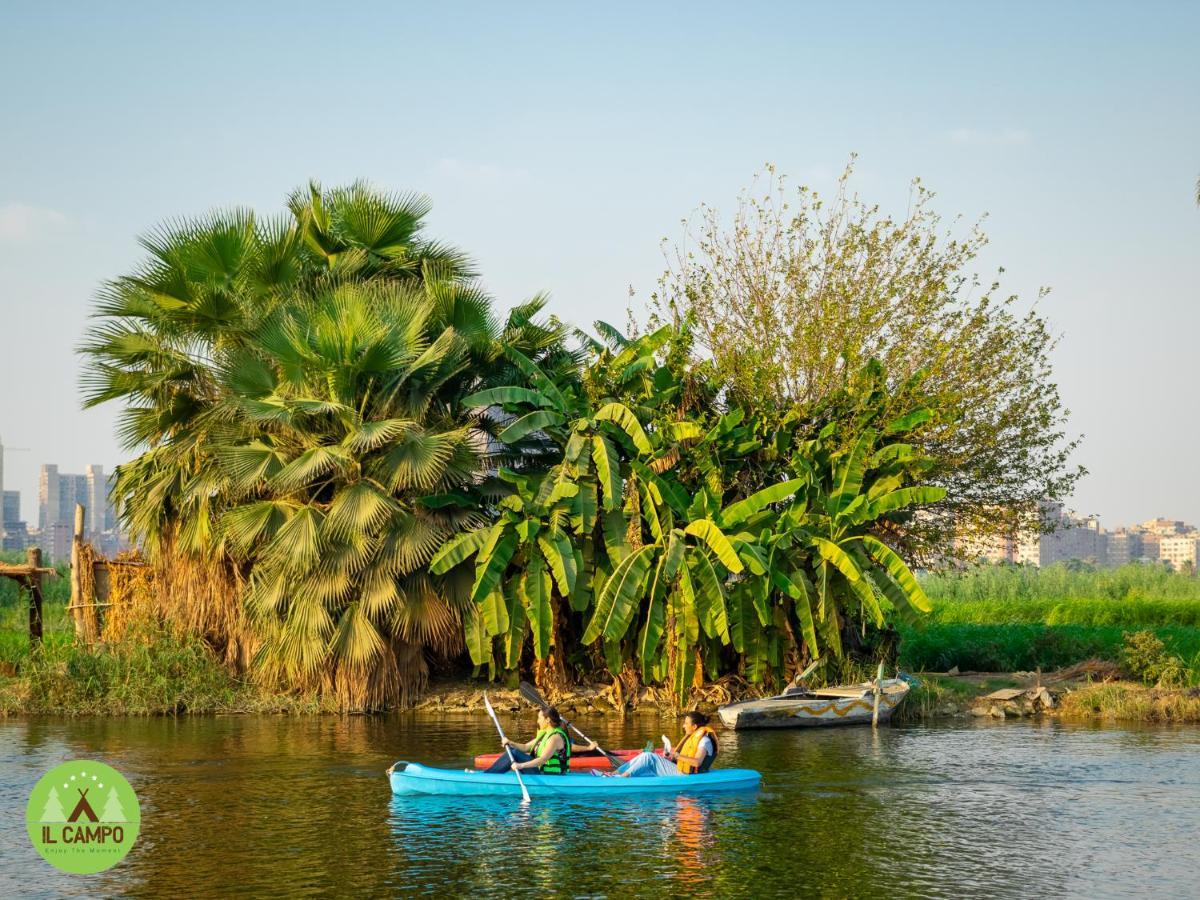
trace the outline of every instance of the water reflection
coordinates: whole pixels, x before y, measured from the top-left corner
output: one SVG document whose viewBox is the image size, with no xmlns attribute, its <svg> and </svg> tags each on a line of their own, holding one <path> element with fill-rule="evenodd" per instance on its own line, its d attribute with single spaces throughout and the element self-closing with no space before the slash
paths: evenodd
<svg viewBox="0 0 1200 900">
<path fill-rule="evenodd" d="M 504 798 L 391 797 L 383 772 L 398 757 L 457 767 L 496 745 L 489 721 L 473 716 L 422 718 L 409 715 L 380 718 L 211 718 L 0 722 L 0 896 L 185 895 L 190 897 L 360 895 L 579 896 L 944 896 L 1113 895 L 1144 890 L 1172 896 L 1195 894 L 1194 840 L 1200 826 L 1200 733 L 1193 729 L 1111 729 L 1043 724 L 984 723 L 944 728 L 863 729 L 723 735 L 721 764 L 761 769 L 764 788 L 753 794 L 575 800 L 537 798 L 529 808 Z M 47 768 L 65 759 L 92 756 L 110 763 L 127 775 L 142 801 L 143 834 L 131 855 L 112 872 L 86 879 L 54 873 L 28 845 L 22 820 L 29 789 Z M 646 719 L 579 723 L 605 745 L 637 745 L 675 724 Z M 533 723 L 505 722 L 513 732 Z"/>
</svg>

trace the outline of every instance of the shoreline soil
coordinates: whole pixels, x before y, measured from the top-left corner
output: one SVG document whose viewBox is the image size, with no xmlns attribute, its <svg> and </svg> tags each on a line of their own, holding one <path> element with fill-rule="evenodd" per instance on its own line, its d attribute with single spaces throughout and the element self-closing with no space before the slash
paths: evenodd
<svg viewBox="0 0 1200 900">
<path fill-rule="evenodd" d="M 917 673 L 918 683 L 893 720 L 898 724 L 985 716 L 997 719 L 1043 716 L 1070 721 L 1169 723 L 1200 723 L 1200 688 L 1157 688 L 1109 675 L 1098 679 L 1079 665 L 1057 673 Z M 110 684 L 101 692 L 89 691 L 85 673 L 59 665 L 53 674 L 0 672 L 0 717 L 45 715 L 75 717 L 214 715 L 332 715 L 347 714 L 319 698 L 268 693 L 248 682 L 161 684 L 159 691 L 131 696 Z M 580 685 L 549 695 L 564 714 L 618 716 L 650 712 L 666 716 L 675 713 L 670 697 L 661 689 L 641 688 L 635 696 L 627 696 L 610 682 Z M 479 711 L 485 688 L 495 708 L 516 712 L 529 706 L 514 689 L 469 678 L 448 678 L 432 681 L 420 699 L 409 707 L 364 714 L 415 713 L 466 713 Z M 762 696 L 767 693 L 754 686 L 725 683 L 710 686 L 695 706 L 710 712 L 722 703 Z M 1042 686 L 1053 699 L 1053 707 L 1025 700 Z M 86 679 L 73 692 L 63 686 L 83 674 Z M 1011 699 L 987 700 L 997 694 Z"/>
</svg>

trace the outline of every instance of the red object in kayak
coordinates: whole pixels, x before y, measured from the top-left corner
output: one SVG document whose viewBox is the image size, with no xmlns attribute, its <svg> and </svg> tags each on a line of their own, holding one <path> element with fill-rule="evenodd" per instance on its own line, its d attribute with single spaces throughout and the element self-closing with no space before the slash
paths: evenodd
<svg viewBox="0 0 1200 900">
<path fill-rule="evenodd" d="M 573 753 L 569 761 L 569 767 L 573 770 L 588 770 L 592 769 L 607 770 L 612 768 L 611 764 L 607 757 L 595 751 L 584 751 L 586 752 Z M 481 770 L 490 767 L 502 754 L 496 753 L 477 755 L 474 760 L 474 767 Z M 632 758 L 642 751 L 634 749 L 620 749 L 608 751 L 623 762 Z M 655 751 L 659 755 L 663 754 L 661 748 Z"/>
</svg>

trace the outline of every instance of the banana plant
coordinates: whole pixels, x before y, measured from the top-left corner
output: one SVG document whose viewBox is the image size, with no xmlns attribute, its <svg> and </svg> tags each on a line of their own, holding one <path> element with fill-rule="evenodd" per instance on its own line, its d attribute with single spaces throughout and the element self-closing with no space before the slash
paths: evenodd
<svg viewBox="0 0 1200 900">
<path fill-rule="evenodd" d="M 836 657 L 842 654 L 841 634 L 847 612 L 856 615 L 860 623 L 882 627 L 890 613 L 902 616 L 930 612 L 929 600 L 901 556 L 876 533 L 885 522 L 902 518 L 908 510 L 940 501 L 947 493 L 941 487 L 910 485 L 928 465 L 909 444 L 887 441 L 890 436 L 913 430 L 929 418 L 928 410 L 918 410 L 887 423 L 882 430 L 865 427 L 846 451 L 830 451 L 827 442 L 833 434 L 826 428 L 816 439 L 802 443 L 792 463 L 806 475 L 810 486 L 805 507 L 784 517 L 785 529 L 768 540 L 772 582 L 791 599 L 811 654 L 819 654 L 818 632 Z M 792 568 L 791 574 L 774 566 L 777 558 Z"/>
<path fill-rule="evenodd" d="M 798 477 L 769 487 L 719 509 L 716 495 L 704 488 L 693 498 L 645 465 L 636 462 L 629 492 L 639 502 L 631 504 L 654 540 L 626 555 L 598 593 L 592 616 L 581 640 L 587 645 L 603 637 L 607 645 L 622 641 L 634 621 L 641 620 L 634 648 L 645 680 L 654 681 L 659 673 L 664 648 L 671 664 L 670 678 L 675 694 L 682 700 L 693 679 L 698 650 L 731 645 L 741 654 L 772 621 L 765 594 L 766 558 L 752 529 L 768 529 L 777 514 L 775 507 L 789 500 L 806 482 Z M 743 602 L 749 592 L 757 599 L 752 603 Z"/>
<path fill-rule="evenodd" d="M 471 592 L 472 609 L 464 620 L 467 647 L 475 666 L 494 665 L 493 639 L 501 638 L 506 669 L 517 666 L 527 633 L 532 635 L 535 658 L 546 660 L 555 641 L 555 595 L 570 598 L 578 582 L 583 556 L 573 540 L 570 523 L 579 489 L 569 466 L 561 465 L 545 473 L 529 475 L 501 467 L 497 478 L 510 489 L 498 505 L 498 516 L 492 524 L 456 536 L 442 546 L 430 561 L 430 572 L 439 576 L 475 557 L 475 577 Z"/>
</svg>

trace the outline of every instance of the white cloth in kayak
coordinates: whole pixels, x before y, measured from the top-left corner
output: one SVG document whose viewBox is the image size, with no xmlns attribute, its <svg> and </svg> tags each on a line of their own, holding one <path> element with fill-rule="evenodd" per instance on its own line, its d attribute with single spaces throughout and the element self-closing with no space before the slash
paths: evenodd
<svg viewBox="0 0 1200 900">
<path fill-rule="evenodd" d="M 676 764 L 662 756 L 649 752 L 642 752 L 618 768 L 618 774 L 626 774 L 630 777 L 647 777 L 677 775 L 681 774 Z M 706 735 L 700 741 L 697 748 L 696 756 L 701 759 L 713 754 L 713 747 L 711 738 Z"/>
</svg>

